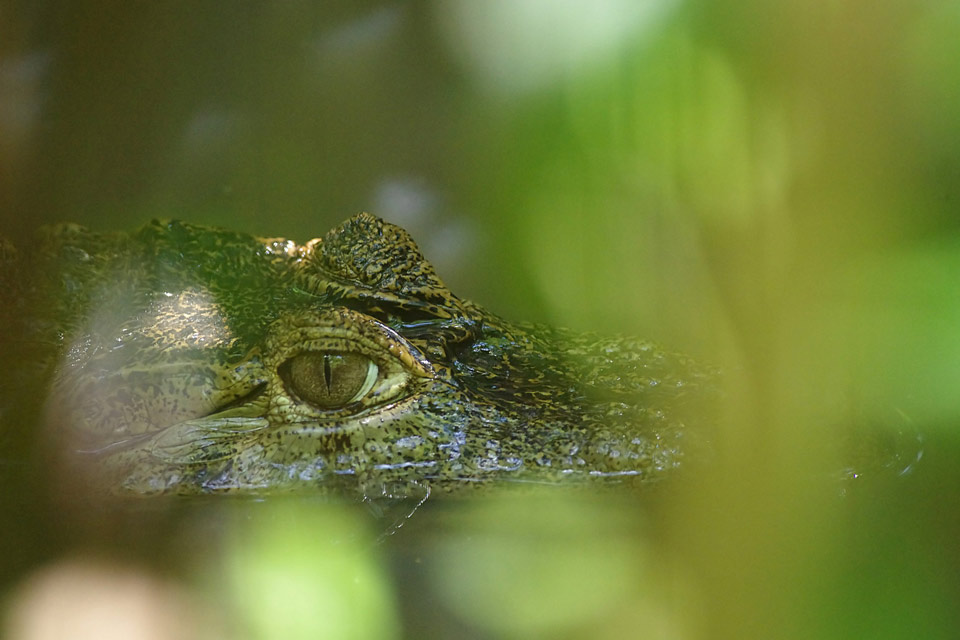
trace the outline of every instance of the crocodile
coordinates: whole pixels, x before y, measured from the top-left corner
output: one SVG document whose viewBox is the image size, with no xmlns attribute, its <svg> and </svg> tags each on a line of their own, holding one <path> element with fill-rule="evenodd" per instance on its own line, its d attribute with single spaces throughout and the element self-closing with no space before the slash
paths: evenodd
<svg viewBox="0 0 960 640">
<path fill-rule="evenodd" d="M 507 482 L 562 484 L 619 483 L 644 485 L 671 475 L 704 441 L 718 387 L 718 370 L 644 340 L 618 336 L 606 337 L 504 319 L 450 292 L 405 230 L 362 212 L 326 234 L 304 244 L 168 220 L 156 220 L 133 232 L 93 232 L 74 224 L 45 227 L 25 246 L 0 246 L 2 358 L 2 419 L 6 440 L 32 418 L 61 475 L 109 493 L 137 495 L 332 491 L 364 497 L 452 491 Z"/>
</svg>

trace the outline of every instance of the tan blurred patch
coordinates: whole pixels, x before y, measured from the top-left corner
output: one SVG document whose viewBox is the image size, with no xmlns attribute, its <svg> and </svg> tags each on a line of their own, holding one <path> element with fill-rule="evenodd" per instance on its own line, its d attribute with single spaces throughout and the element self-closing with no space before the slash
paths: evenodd
<svg viewBox="0 0 960 640">
<path fill-rule="evenodd" d="M 70 638 L 74 640 L 173 640 L 218 637 L 189 603 L 187 596 L 180 588 L 138 570 L 87 560 L 70 560 L 37 571 L 21 583 L 8 602 L 7 613 L 2 635 L 10 640 L 47 640 Z"/>
</svg>

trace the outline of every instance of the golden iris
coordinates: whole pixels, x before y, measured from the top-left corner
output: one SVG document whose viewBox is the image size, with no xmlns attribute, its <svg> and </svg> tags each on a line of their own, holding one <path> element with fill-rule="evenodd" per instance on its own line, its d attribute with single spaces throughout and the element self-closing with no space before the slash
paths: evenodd
<svg viewBox="0 0 960 640">
<path fill-rule="evenodd" d="M 303 400 L 323 409 L 338 408 L 361 399 L 370 391 L 377 377 L 378 369 L 377 365 L 367 357 L 360 354 L 348 352 L 307 352 L 297 355 L 288 361 L 289 382 L 296 394 Z"/>
</svg>

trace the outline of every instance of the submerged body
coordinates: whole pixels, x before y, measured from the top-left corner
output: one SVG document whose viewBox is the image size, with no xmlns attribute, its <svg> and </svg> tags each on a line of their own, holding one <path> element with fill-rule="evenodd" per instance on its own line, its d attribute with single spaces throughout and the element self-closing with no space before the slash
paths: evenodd
<svg viewBox="0 0 960 640">
<path fill-rule="evenodd" d="M 682 463 L 692 436 L 709 418 L 703 400 L 712 396 L 715 373 L 646 341 L 575 334 L 545 327 L 508 322 L 453 294 L 445 287 L 405 231 L 367 214 L 359 214 L 321 238 L 303 245 L 175 222 L 154 222 L 135 233 L 97 234 L 72 225 L 49 228 L 31 245 L 2 251 L 3 317 L 4 344 L 4 430 L 23 429 L 21 403 L 47 394 L 37 420 L 60 459 L 105 490 L 141 494 L 334 489 L 366 497 L 410 493 L 410 488 L 451 490 L 496 480 L 573 483 L 598 477 L 652 481 Z"/>
</svg>

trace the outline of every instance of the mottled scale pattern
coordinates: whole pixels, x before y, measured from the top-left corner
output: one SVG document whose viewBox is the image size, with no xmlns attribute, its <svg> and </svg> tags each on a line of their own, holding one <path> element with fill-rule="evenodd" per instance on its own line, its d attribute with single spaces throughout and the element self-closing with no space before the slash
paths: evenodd
<svg viewBox="0 0 960 640">
<path fill-rule="evenodd" d="M 331 491 L 367 498 L 447 492 L 505 482 L 642 484 L 668 475 L 709 439 L 718 372 L 642 339 L 599 336 L 504 320 L 450 292 L 404 230 L 362 212 L 320 238 L 301 245 L 281 238 L 263 238 L 175 221 L 155 221 L 132 233 L 95 233 L 73 225 L 50 226 L 22 246 L 0 243 L 0 282 L 3 286 L 0 398 L 3 444 L 31 442 L 62 474 L 97 491 L 128 494 L 240 492 Z M 298 355 L 355 354 L 362 391 L 323 408 L 305 402 L 289 372 Z M 315 386 L 336 373 L 317 364 Z"/>
</svg>

